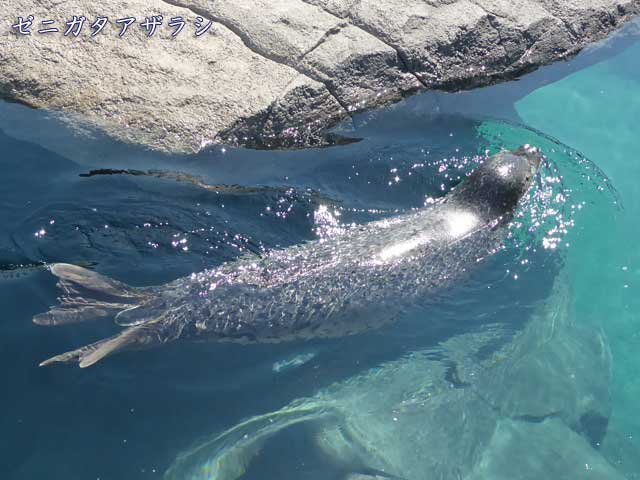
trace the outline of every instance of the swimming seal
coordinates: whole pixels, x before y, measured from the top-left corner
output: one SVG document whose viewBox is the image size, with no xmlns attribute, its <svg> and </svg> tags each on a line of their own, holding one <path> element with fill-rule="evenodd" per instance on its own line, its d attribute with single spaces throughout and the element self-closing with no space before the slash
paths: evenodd
<svg viewBox="0 0 640 480">
<path fill-rule="evenodd" d="M 459 280 L 481 259 L 493 254 L 502 244 L 505 230 L 534 177 L 541 160 L 540 151 L 525 145 L 514 152 L 504 151 L 488 158 L 459 185 L 436 204 L 404 215 L 363 225 L 335 238 L 315 241 L 271 253 L 263 258 L 247 257 L 155 287 L 135 288 L 83 268 L 67 264 L 53 264 L 51 269 L 64 293 L 59 305 L 33 318 L 38 325 L 61 325 L 114 316 L 117 324 L 127 328 L 114 336 L 43 361 L 41 366 L 59 362 L 77 362 L 83 369 L 116 352 L 159 346 L 175 340 L 253 342 L 281 342 L 299 339 L 338 337 L 355 334 L 393 322 L 407 309 Z"/>
</svg>

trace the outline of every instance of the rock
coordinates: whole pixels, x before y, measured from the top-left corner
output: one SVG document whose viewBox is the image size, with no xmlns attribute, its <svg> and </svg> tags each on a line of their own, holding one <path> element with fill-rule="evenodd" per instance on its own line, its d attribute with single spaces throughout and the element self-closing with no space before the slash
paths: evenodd
<svg viewBox="0 0 640 480">
<path fill-rule="evenodd" d="M 625 434 L 610 427 L 600 448 L 603 454 L 616 469 L 623 473 L 628 480 L 637 480 L 640 476 L 640 448 L 637 441 L 634 436 L 628 433 Z"/>
<path fill-rule="evenodd" d="M 619 480 L 624 478 L 599 450 L 609 410 L 610 360 L 605 338 L 596 330 L 573 321 L 572 300 L 566 276 L 558 275 L 549 298 L 539 305 L 523 330 L 516 334 L 495 325 L 449 338 L 434 348 L 415 351 L 321 389 L 311 397 L 296 399 L 279 410 L 250 418 L 180 454 L 164 478 L 234 480 L 265 477 L 253 474 L 287 466 L 291 469 L 273 478 L 302 478 L 297 468 L 319 457 L 326 469 L 317 478 L 376 479 L 381 472 L 388 478 L 422 480 L 429 471 L 430 478 L 475 480 L 490 479 L 536 480 L 542 478 L 567 479 L 587 478 Z M 588 429 L 586 417 L 605 419 L 604 429 Z M 282 445 L 289 445 L 286 455 L 296 461 L 282 462 Z M 329 474 L 329 470 L 354 473 L 340 477 Z M 451 365 L 456 365 L 456 375 L 451 374 Z"/>
<path fill-rule="evenodd" d="M 569 279 L 559 276 L 554 289 L 553 303 L 548 301 L 548 307 L 535 314 L 525 329 L 509 344 L 493 356 L 494 367 L 477 384 L 478 392 L 506 417 L 531 422 L 541 422 L 547 419 L 558 418 L 585 437 L 595 447 L 599 446 L 606 434 L 610 413 L 610 390 L 612 370 L 612 360 L 606 337 L 601 330 L 587 327 L 573 320 L 574 316 L 570 310 Z"/>
<path fill-rule="evenodd" d="M 254 146 L 306 146 L 329 141 L 319 133 L 355 112 L 396 101 L 422 89 L 460 90 L 512 78 L 537 67 L 573 55 L 590 42 L 601 39 L 640 11 L 640 0 L 388 0 L 384 2 L 373 0 L 106 0 L 98 4 L 76 0 L 44 0 L 35 4 L 27 0 L 10 0 L 4 10 L 12 15 L 0 24 L 0 97 L 36 108 L 48 108 L 58 113 L 79 131 L 103 130 L 115 138 L 167 152 L 193 152 L 221 142 Z M 53 19 L 59 29 L 74 15 L 85 15 L 88 21 L 78 38 L 60 33 L 37 34 L 42 19 Z M 151 39 L 139 23 L 149 15 L 162 15 L 164 24 Z M 33 35 L 19 36 L 11 26 L 18 17 L 34 16 Z M 104 32 L 91 38 L 89 25 L 99 15 L 109 16 L 111 22 Z M 178 37 L 172 38 L 168 20 L 182 15 L 189 25 Z M 121 39 L 114 19 L 134 15 L 138 20 Z M 196 15 L 213 21 L 213 27 L 199 38 L 193 34 Z"/>
<path fill-rule="evenodd" d="M 491 442 L 478 463 L 477 467 L 467 480 L 502 480 L 547 478 L 560 479 L 575 479 L 584 478 L 604 480 L 624 480 L 625 476 L 618 472 L 579 435 L 565 426 L 559 419 L 549 419 L 539 424 L 501 420 L 498 424 Z"/>
</svg>

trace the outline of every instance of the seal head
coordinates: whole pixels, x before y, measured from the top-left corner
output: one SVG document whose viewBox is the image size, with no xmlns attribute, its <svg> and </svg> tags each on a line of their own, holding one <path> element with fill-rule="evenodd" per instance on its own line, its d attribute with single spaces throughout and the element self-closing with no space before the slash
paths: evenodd
<svg viewBox="0 0 640 480">
<path fill-rule="evenodd" d="M 486 220 L 501 219 L 508 221 L 532 183 L 542 159 L 540 151 L 536 148 L 526 145 L 513 152 L 507 151 L 502 152 L 492 157 L 470 174 L 469 178 L 454 191 L 449 200 L 462 204 L 471 209 Z"/>
</svg>

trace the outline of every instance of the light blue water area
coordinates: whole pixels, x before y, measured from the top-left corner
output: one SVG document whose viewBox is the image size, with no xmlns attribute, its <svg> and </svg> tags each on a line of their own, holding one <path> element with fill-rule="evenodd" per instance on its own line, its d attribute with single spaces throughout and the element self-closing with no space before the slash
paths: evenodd
<svg viewBox="0 0 640 480">
<path fill-rule="evenodd" d="M 552 135 L 583 152 L 604 170 L 621 195 L 624 210 L 615 221 L 607 219 L 585 226 L 591 236 L 597 240 L 598 249 L 588 256 L 577 247 L 571 254 L 571 266 L 576 283 L 576 305 L 580 318 L 602 327 L 610 339 L 614 356 L 613 425 L 627 436 L 640 440 L 640 419 L 638 403 L 640 396 L 640 356 L 640 248 L 638 242 L 640 235 L 640 161 L 640 42 L 612 58 L 531 93 L 516 104 L 516 110 L 524 122 Z"/>
<path fill-rule="evenodd" d="M 569 62 L 547 67 L 518 81 L 465 93 L 429 93 L 352 119 L 338 129 L 363 141 L 332 148 L 289 151 L 253 151 L 220 147 L 192 156 L 162 155 L 96 135 L 80 136 L 48 113 L 0 102 L 0 369 L 3 386 L 0 405 L 0 478 L 13 480 L 48 479 L 186 479 L 190 480 L 373 479 L 383 471 L 402 479 L 634 479 L 640 475 L 637 356 L 640 341 L 638 281 L 639 189 L 640 43 L 628 35 Z M 43 263 L 72 262 L 136 286 L 158 285 L 235 259 L 320 240 L 328 242 L 365 222 L 393 217 L 438 202 L 490 154 L 525 144 L 537 146 L 547 158 L 505 237 L 504 248 L 484 262 L 472 262 L 460 282 L 384 329 L 342 339 L 258 345 L 178 344 L 161 349 L 115 355 L 86 370 L 75 366 L 37 367 L 42 360 L 113 334 L 120 329 L 109 320 L 51 329 L 32 324 L 32 317 L 47 310 L 61 293 Z M 136 174 L 86 175 L 95 168 L 137 169 Z"/>
</svg>

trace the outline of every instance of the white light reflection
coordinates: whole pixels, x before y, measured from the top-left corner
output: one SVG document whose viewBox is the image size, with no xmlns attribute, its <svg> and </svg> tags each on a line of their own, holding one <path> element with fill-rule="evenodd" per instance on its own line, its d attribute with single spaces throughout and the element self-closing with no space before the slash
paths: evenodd
<svg viewBox="0 0 640 480">
<path fill-rule="evenodd" d="M 432 237 L 428 235 L 421 235 L 406 241 L 398 243 L 384 249 L 378 256 L 378 263 L 384 263 L 402 257 L 419 247 L 424 245 L 430 241 Z"/>
<path fill-rule="evenodd" d="M 507 164 L 499 166 L 497 170 L 499 175 L 503 178 L 508 178 L 511 174 L 513 167 L 511 164 Z"/>
<path fill-rule="evenodd" d="M 408 240 L 397 243 L 382 250 L 376 257 L 376 263 L 385 263 L 400 258 L 409 254 L 432 241 L 439 239 L 455 240 L 463 237 L 471 233 L 480 226 L 480 221 L 477 216 L 471 212 L 459 210 L 454 210 L 446 214 L 444 229 L 440 231 L 418 235 Z"/>
<path fill-rule="evenodd" d="M 470 233 L 480 225 L 478 217 L 471 212 L 467 211 L 456 211 L 447 216 L 447 220 L 449 228 L 449 235 L 454 238 L 460 238 Z"/>
</svg>

